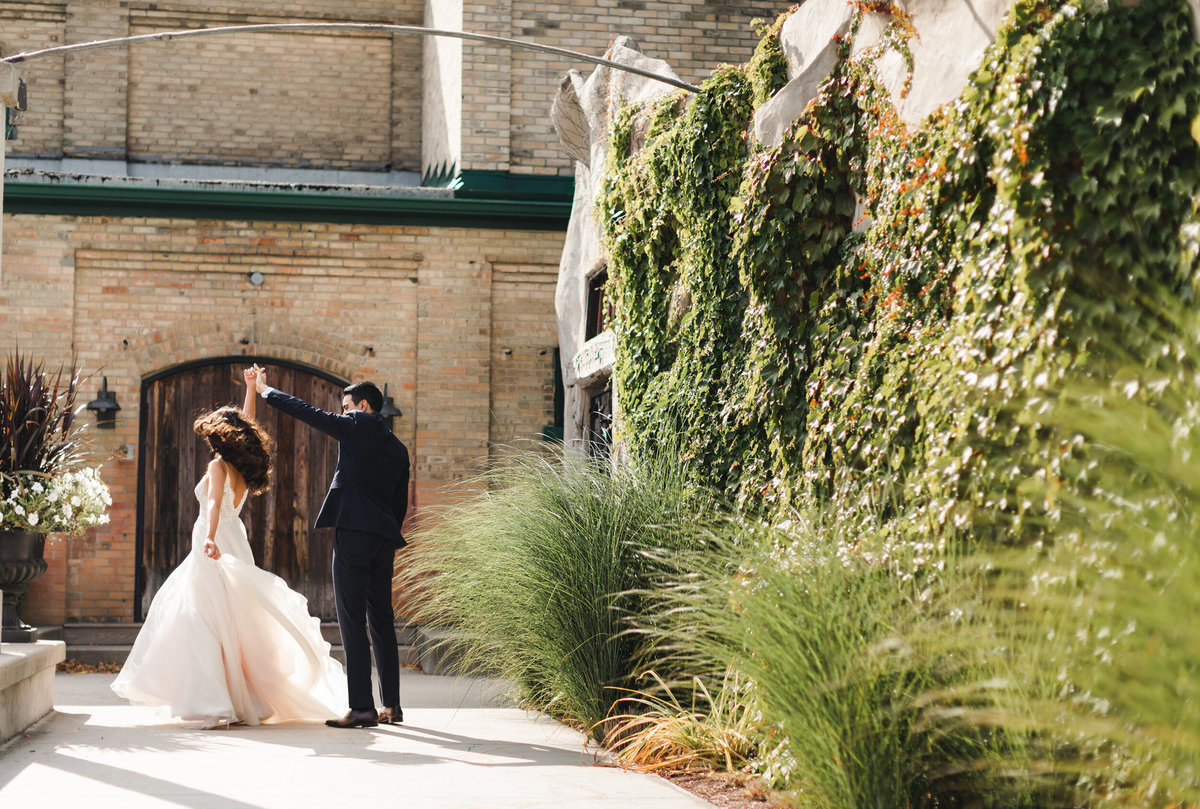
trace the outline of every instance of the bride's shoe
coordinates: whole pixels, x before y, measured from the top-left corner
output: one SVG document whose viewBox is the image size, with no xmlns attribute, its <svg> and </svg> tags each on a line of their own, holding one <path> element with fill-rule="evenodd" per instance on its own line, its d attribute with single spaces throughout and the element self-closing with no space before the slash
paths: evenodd
<svg viewBox="0 0 1200 809">
<path fill-rule="evenodd" d="M 244 724 L 243 720 L 234 720 L 224 717 L 207 717 L 199 727 L 199 729 L 206 730 L 225 730 L 230 728 L 231 726 Z"/>
</svg>

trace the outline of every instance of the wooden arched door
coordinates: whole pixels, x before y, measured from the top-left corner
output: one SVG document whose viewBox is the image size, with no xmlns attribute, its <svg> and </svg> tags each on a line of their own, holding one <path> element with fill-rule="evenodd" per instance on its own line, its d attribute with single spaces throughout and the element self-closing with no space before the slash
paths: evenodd
<svg viewBox="0 0 1200 809">
<path fill-rule="evenodd" d="M 142 621 L 161 584 L 191 549 L 191 531 L 200 507 L 193 492 L 210 458 L 205 442 L 193 433 L 192 425 L 197 415 L 227 404 L 242 405 L 245 389 L 240 373 L 254 358 L 237 357 L 191 364 L 145 379 L 141 390 L 138 547 L 134 620 Z M 278 575 L 309 600 L 309 611 L 323 620 L 336 620 L 330 568 L 333 528 L 311 528 L 338 460 L 336 441 L 284 415 L 259 400 L 257 418 L 277 444 L 271 486 L 265 494 L 249 498 L 242 512 L 257 565 Z M 344 382 L 309 369 L 258 359 L 259 364 L 269 369 L 270 384 L 322 408 L 338 413 Z"/>
</svg>

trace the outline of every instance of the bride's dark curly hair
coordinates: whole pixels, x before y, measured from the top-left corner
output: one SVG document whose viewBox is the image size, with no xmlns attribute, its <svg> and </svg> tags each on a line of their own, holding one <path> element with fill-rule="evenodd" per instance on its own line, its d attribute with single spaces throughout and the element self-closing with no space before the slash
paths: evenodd
<svg viewBox="0 0 1200 809">
<path fill-rule="evenodd" d="M 195 433 L 205 438 L 212 451 L 234 466 L 244 479 L 250 492 L 257 495 L 267 490 L 272 464 L 273 445 L 270 437 L 256 422 L 246 417 L 238 407 L 226 406 L 202 416 L 195 421 L 193 427 Z"/>
</svg>

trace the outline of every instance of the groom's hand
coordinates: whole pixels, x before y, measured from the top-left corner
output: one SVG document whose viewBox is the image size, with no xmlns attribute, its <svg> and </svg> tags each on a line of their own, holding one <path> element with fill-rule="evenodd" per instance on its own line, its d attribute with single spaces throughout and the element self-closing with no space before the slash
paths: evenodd
<svg viewBox="0 0 1200 809">
<path fill-rule="evenodd" d="M 266 370 L 261 368 L 256 365 L 255 368 L 257 373 L 255 381 L 256 391 L 260 394 L 264 393 L 267 389 L 269 387 L 266 381 Z"/>
</svg>

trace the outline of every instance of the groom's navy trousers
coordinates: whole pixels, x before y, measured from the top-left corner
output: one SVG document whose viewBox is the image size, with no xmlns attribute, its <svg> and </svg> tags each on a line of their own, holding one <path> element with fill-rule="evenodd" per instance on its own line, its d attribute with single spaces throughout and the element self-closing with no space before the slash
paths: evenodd
<svg viewBox="0 0 1200 809">
<path fill-rule="evenodd" d="M 338 528 L 335 534 L 332 562 L 338 624 L 345 654 L 349 705 L 352 710 L 369 710 L 374 708 L 371 678 L 371 646 L 376 654 L 376 670 L 380 679 L 380 696 L 384 706 L 399 706 L 399 663 L 392 602 L 392 589 L 394 546 L 382 536 L 367 532 Z"/>
</svg>

